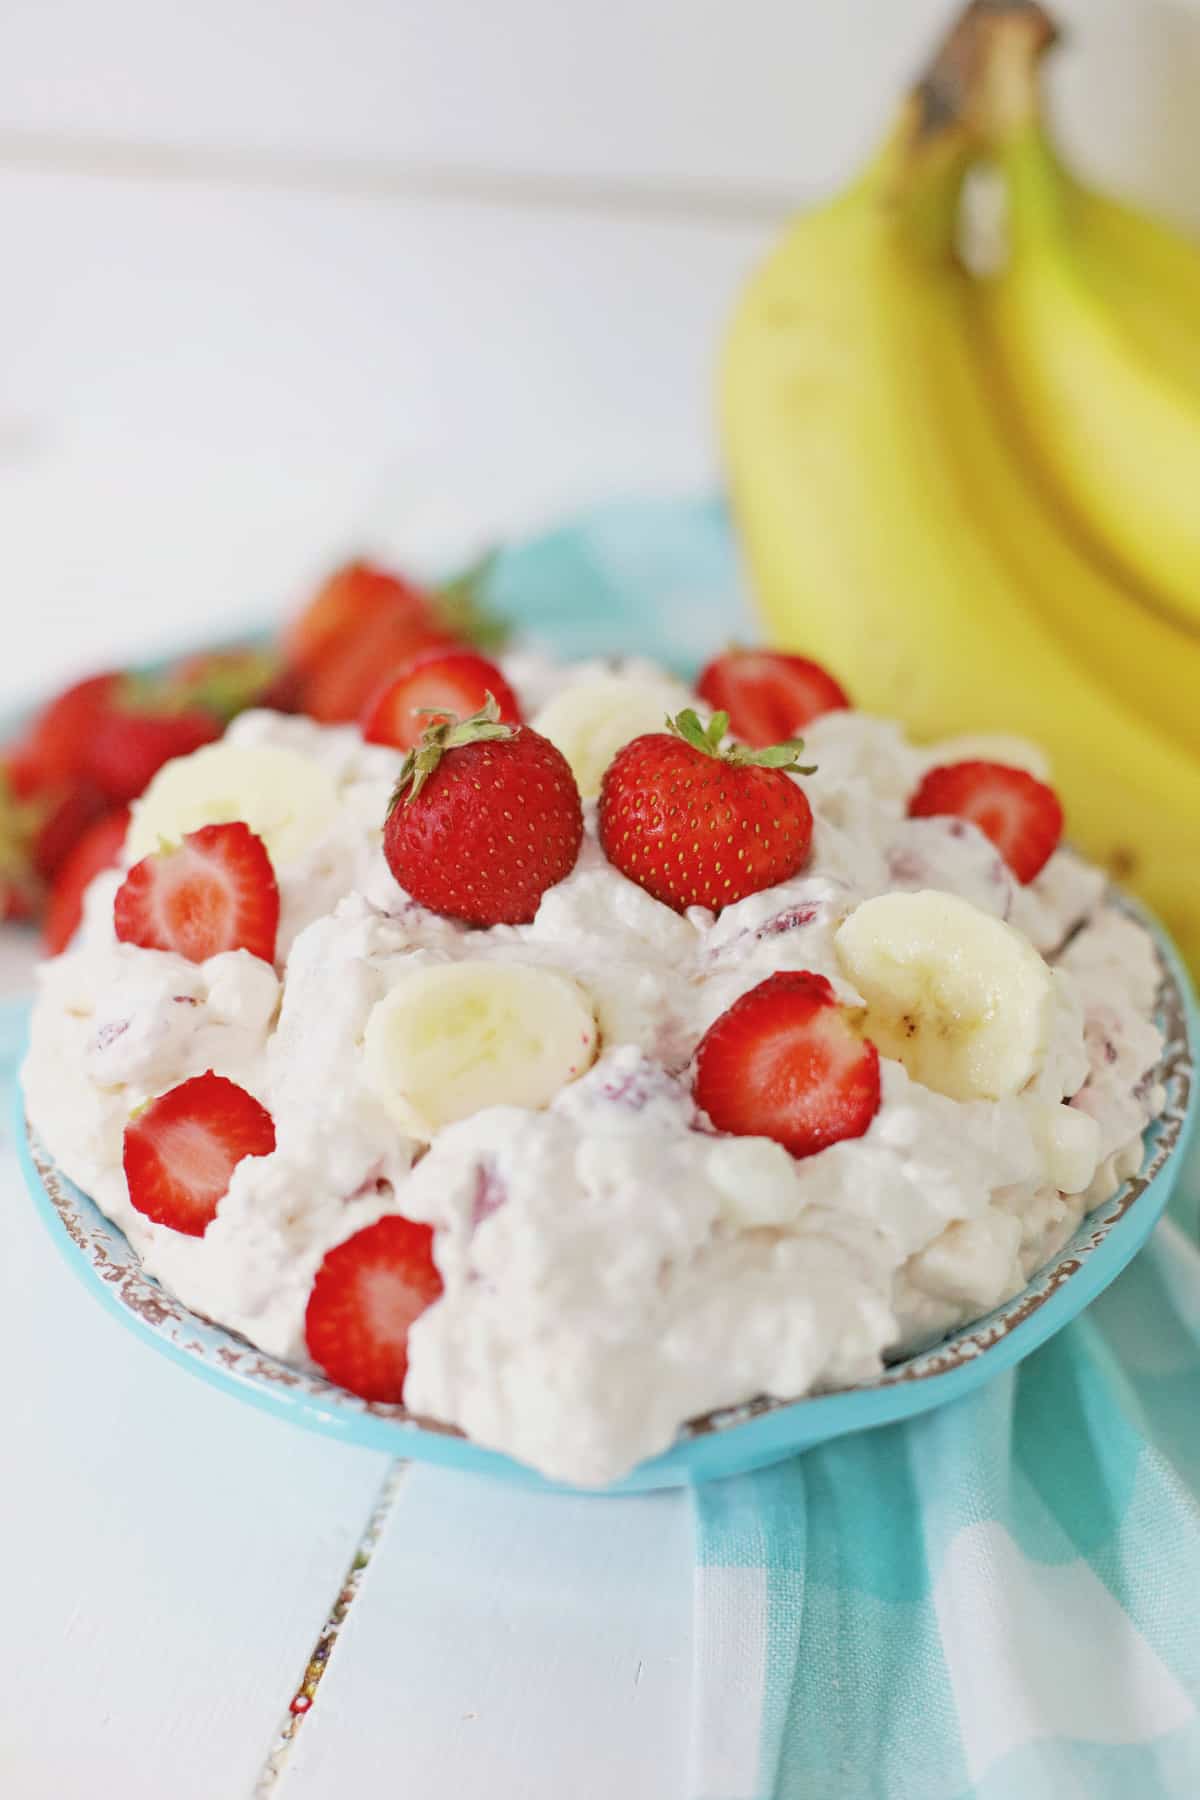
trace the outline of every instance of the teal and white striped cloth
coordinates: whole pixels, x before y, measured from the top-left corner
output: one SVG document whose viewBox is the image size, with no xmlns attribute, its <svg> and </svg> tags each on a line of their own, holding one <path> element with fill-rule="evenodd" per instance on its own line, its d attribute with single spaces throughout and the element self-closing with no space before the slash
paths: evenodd
<svg viewBox="0 0 1200 1800">
<path fill-rule="evenodd" d="M 1200 1259 L 1196 1238 L 1200 1161 L 1194 1158 L 1192 1176 L 1143 1254 L 1089 1312 L 1019 1366 L 973 1396 L 912 1421 L 823 1446 L 771 1470 L 710 1485 L 694 1495 L 696 1534 L 693 1759 L 688 1800 L 1190 1800 L 1200 1793 Z"/>
<path fill-rule="evenodd" d="M 1200 1147 L 1191 1178 L 1143 1255 L 1082 1319 L 977 1395 L 909 1423 L 827 1445 L 774 1469 L 712 1485 L 696 1492 L 695 1671 L 689 1800 L 1196 1800 L 1200 1791 L 1200 1285 Z M 574 655 L 637 649 L 687 669 L 733 637 L 753 637 L 727 521 L 718 503 L 611 507 L 505 554 L 496 572 L 493 599 Z"/>
</svg>

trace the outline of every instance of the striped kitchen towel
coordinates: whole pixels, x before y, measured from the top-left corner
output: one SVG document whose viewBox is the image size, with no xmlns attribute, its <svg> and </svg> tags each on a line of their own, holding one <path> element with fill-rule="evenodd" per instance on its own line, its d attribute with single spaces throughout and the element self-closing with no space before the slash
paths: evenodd
<svg viewBox="0 0 1200 1800">
<path fill-rule="evenodd" d="M 1200 1792 L 1200 1259 L 1196 1238 L 1200 1156 L 1149 1247 L 1083 1318 L 981 1392 L 908 1423 L 833 1442 L 774 1468 L 696 1491 L 695 1664 L 690 1800 L 1193 1800 Z"/>
</svg>

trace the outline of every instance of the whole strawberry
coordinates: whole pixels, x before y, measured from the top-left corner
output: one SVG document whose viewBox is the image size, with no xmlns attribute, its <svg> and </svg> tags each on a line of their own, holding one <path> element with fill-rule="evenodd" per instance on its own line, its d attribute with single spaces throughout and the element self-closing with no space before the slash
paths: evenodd
<svg viewBox="0 0 1200 1800">
<path fill-rule="evenodd" d="M 42 923 L 43 946 L 48 955 L 57 955 L 67 946 L 82 920 L 85 894 L 95 875 L 118 864 L 128 827 L 129 817 L 128 808 L 119 808 L 104 814 L 87 827 L 78 838 L 54 875 L 49 887 Z"/>
<path fill-rule="evenodd" d="M 37 771 L 45 786 L 87 776 L 91 746 L 96 727 L 114 703 L 125 678 L 117 672 L 106 672 L 74 683 L 42 706 L 29 727 L 23 744 L 27 760 Z"/>
<path fill-rule="evenodd" d="M 179 699 L 168 683 L 129 678 L 94 725 L 87 757 L 87 772 L 111 804 L 126 804 L 139 796 L 165 762 L 188 754 L 221 735 L 221 722 L 214 712 Z"/>
<path fill-rule="evenodd" d="M 105 809 L 104 799 L 95 785 L 83 777 L 52 772 L 48 777 L 31 741 L 0 749 L 0 919 L 26 919 L 36 915 L 44 899 L 46 884 L 53 880 L 77 839 Z"/>
<path fill-rule="evenodd" d="M 694 904 L 716 911 L 756 892 L 789 879 L 805 866 L 811 849 L 812 815 L 808 800 L 789 773 L 812 773 L 797 762 L 800 739 L 758 749 L 723 744 L 729 724 L 727 713 L 716 712 L 707 728 L 690 708 L 667 722 L 668 731 L 636 737 L 619 751 L 605 773 L 599 800 L 599 837 L 609 862 L 653 896 L 681 913 Z"/>
<path fill-rule="evenodd" d="M 581 800 L 567 760 L 551 742 L 527 726 L 500 723 L 498 704 L 490 694 L 484 707 L 471 718 L 433 724 L 405 760 L 385 823 L 383 850 L 394 877 L 416 901 L 434 912 L 478 927 L 527 923 L 533 920 L 543 894 L 570 873 L 578 857 L 583 831 Z"/>
<path fill-rule="evenodd" d="M 246 708 L 272 705 L 285 683 L 286 674 L 280 653 L 253 645 L 243 645 L 189 655 L 172 666 L 163 686 L 181 712 L 197 708 L 226 724 Z"/>
</svg>

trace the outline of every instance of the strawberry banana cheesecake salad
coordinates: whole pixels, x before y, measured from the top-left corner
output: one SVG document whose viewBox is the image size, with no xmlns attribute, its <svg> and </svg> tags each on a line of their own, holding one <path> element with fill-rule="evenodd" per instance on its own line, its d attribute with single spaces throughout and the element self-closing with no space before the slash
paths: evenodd
<svg viewBox="0 0 1200 1800">
<path fill-rule="evenodd" d="M 75 942 L 43 969 L 24 1081 L 31 1121 L 63 1169 L 125 1231 L 148 1271 L 191 1308 L 371 1401 L 399 1404 L 570 1482 L 603 1484 L 669 1444 L 684 1421 L 764 1395 L 784 1398 L 871 1381 L 885 1363 L 1006 1301 L 1142 1160 L 1142 1130 L 1163 1104 L 1154 1011 L 1160 972 L 1150 936 L 1106 900 L 1104 876 L 1059 845 L 1063 815 L 1036 750 L 1000 737 L 914 747 L 895 724 L 857 713 L 829 674 L 798 656 L 736 649 L 711 662 L 694 690 L 645 662 L 556 666 L 529 652 L 492 664 L 472 652 L 433 650 L 386 683 L 355 728 L 263 711 L 242 714 L 221 740 L 165 765 L 134 808 L 121 866 L 94 879 Z"/>
</svg>

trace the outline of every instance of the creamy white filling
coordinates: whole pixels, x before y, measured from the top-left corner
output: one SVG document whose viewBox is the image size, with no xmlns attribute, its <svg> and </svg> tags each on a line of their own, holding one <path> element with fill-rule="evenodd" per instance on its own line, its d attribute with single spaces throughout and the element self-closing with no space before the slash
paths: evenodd
<svg viewBox="0 0 1200 1800">
<path fill-rule="evenodd" d="M 356 731 L 255 712 L 234 723 L 233 742 L 283 745 L 317 759 L 337 783 L 337 824 L 281 878 L 281 973 L 240 951 L 197 965 L 116 943 L 110 917 L 118 874 L 96 879 L 77 946 L 43 969 L 24 1081 L 32 1120 L 66 1171 L 128 1235 L 147 1268 L 190 1305 L 281 1357 L 305 1362 L 304 1309 L 325 1250 L 388 1211 L 432 1222 L 446 1292 L 412 1329 L 406 1402 L 562 1479 L 600 1483 L 667 1445 L 686 1418 L 766 1392 L 784 1396 L 871 1379 L 888 1356 L 981 1314 L 1016 1291 L 1140 1156 L 1140 1134 L 1162 1099 L 1150 1080 L 1162 1046 L 1151 1018 L 1159 973 L 1147 934 L 1102 904 L 1103 876 L 1064 850 L 1024 889 L 973 826 L 904 817 L 907 797 L 938 751 L 912 747 L 895 724 L 839 712 L 809 728 L 815 852 L 802 876 L 713 915 L 699 909 L 676 916 L 606 864 L 590 816 L 581 860 L 526 927 L 471 931 L 425 912 L 399 890 L 381 854 L 381 825 L 400 757 L 362 743 Z M 948 889 L 1007 920 L 1059 961 L 1054 1032 L 1042 1070 L 1023 1094 L 996 1102 L 956 1102 L 913 1083 L 898 1063 L 884 1063 L 884 1105 L 865 1136 L 798 1162 L 769 1140 L 716 1137 L 692 1108 L 687 1069 L 700 1034 L 738 996 L 778 969 L 815 969 L 852 998 L 832 950 L 836 926 L 861 899 L 898 887 Z M 422 1156 L 378 1100 L 364 1072 L 363 1039 L 370 1011 L 415 959 L 529 961 L 571 973 L 593 998 L 605 1050 L 592 1069 L 539 1113 L 493 1106 L 440 1132 Z M 210 1067 L 244 1084 L 273 1112 L 277 1151 L 243 1163 L 202 1239 L 150 1224 L 130 1206 L 120 1163 L 123 1127 L 134 1105 Z M 526 655 L 508 670 L 529 710 L 596 665 L 565 671 Z M 1095 1122 L 1095 1130 L 1055 1131 L 1066 1100 Z M 1095 1164 L 1075 1195 L 1057 1187 L 1083 1156 Z"/>
</svg>

